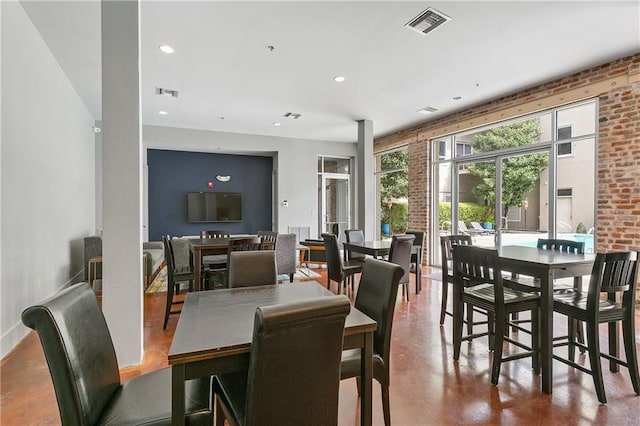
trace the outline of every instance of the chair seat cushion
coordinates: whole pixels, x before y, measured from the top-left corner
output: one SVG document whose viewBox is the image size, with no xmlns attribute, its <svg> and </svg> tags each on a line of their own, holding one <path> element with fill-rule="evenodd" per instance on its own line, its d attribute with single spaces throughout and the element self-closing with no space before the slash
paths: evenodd
<svg viewBox="0 0 640 426">
<path fill-rule="evenodd" d="M 226 264 L 227 260 L 227 255 L 225 254 L 221 254 L 223 255 L 217 255 L 203 256 L 202 260 L 202 264 L 207 265 Z"/>
<path fill-rule="evenodd" d="M 238 424 L 244 424 L 247 384 L 248 371 L 241 371 L 222 375 L 214 376 L 214 391 L 222 401 L 227 409 L 231 412 L 233 417 L 238 420 Z"/>
<path fill-rule="evenodd" d="M 361 351 L 358 349 L 352 349 L 350 350 L 346 350 L 342 352 L 341 367 L 341 380 L 353 377 L 360 377 L 361 365 L 360 357 Z M 379 382 L 382 383 L 386 382 L 386 375 L 384 362 L 382 358 L 379 354 L 374 353 L 372 362 L 373 378 Z"/>
<path fill-rule="evenodd" d="M 140 376 L 127 381 L 117 390 L 100 418 L 99 424 L 144 425 L 171 425 L 171 368 L 166 368 L 161 370 Z M 211 424 L 210 400 L 211 378 L 188 380 L 185 390 L 185 411 L 187 415 L 187 425 L 202 425 Z"/>
<path fill-rule="evenodd" d="M 363 261 L 351 259 L 351 260 L 344 261 L 343 266 L 344 270 L 347 275 L 355 273 L 361 272 L 364 263 Z"/>
</svg>

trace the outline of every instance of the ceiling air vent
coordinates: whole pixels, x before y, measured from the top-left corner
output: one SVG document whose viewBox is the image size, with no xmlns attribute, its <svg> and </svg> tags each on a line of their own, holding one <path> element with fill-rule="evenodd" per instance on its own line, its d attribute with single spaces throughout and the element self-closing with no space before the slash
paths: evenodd
<svg viewBox="0 0 640 426">
<path fill-rule="evenodd" d="M 430 7 L 429 7 L 419 15 L 408 22 L 405 26 L 415 31 L 425 35 L 451 19 L 451 18 L 436 10 Z"/>
<path fill-rule="evenodd" d="M 166 96 L 171 96 L 177 98 L 178 96 L 178 92 L 177 90 L 173 90 L 157 87 L 156 88 L 156 93 L 157 95 Z"/>
<path fill-rule="evenodd" d="M 284 114 L 284 117 L 295 119 L 299 119 L 301 116 L 301 114 L 297 113 L 288 112 Z"/>
</svg>

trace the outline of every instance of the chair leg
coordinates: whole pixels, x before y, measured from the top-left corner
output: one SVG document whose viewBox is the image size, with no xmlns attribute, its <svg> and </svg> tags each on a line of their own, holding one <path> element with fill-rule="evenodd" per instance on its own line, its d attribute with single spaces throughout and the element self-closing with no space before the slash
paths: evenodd
<svg viewBox="0 0 640 426">
<path fill-rule="evenodd" d="M 448 295 L 449 283 L 448 283 L 445 278 L 442 282 L 442 293 L 441 302 L 440 321 L 440 325 L 443 325 L 444 323 L 445 316 L 446 312 Z"/>
<path fill-rule="evenodd" d="M 292 273 L 289 274 L 289 279 L 291 283 L 294 281 L 294 274 Z"/>
<path fill-rule="evenodd" d="M 493 385 L 497 385 L 500 373 L 501 365 L 502 361 L 503 343 L 504 334 L 506 327 L 505 315 L 500 316 L 496 315 L 495 318 L 494 343 L 494 350 L 492 368 L 491 381 Z"/>
<path fill-rule="evenodd" d="M 168 283 L 167 288 L 166 305 L 165 309 L 165 313 L 163 325 L 163 330 L 165 330 L 167 326 L 169 315 L 170 315 L 173 298 L 174 290 L 174 284 L 172 283 Z"/>
<path fill-rule="evenodd" d="M 467 330 L 467 334 L 469 335 L 473 334 L 473 306 L 469 304 L 467 304 L 466 309 L 467 316 L 466 320 Z"/>
<path fill-rule="evenodd" d="M 536 375 L 539 375 L 541 370 L 540 361 L 539 333 L 540 327 L 540 313 L 539 309 L 532 309 L 531 314 L 531 337 L 532 359 L 532 367 Z"/>
<path fill-rule="evenodd" d="M 389 393 L 389 389 L 388 385 L 382 384 L 381 385 L 382 402 L 383 408 L 384 422 L 385 426 L 391 426 L 390 415 Z"/>
<path fill-rule="evenodd" d="M 575 347 L 576 335 L 576 320 L 572 319 L 571 317 L 567 317 L 568 342 L 568 348 L 567 346 L 568 354 L 568 359 L 573 362 L 575 361 L 575 353 L 576 345 Z"/>
<path fill-rule="evenodd" d="M 640 394 L 640 382 L 635 339 L 635 328 L 634 321 L 628 319 L 623 321 L 623 336 L 625 352 L 629 372 L 633 388 L 636 394 Z M 630 315 L 634 315 L 633 311 Z"/>
<path fill-rule="evenodd" d="M 602 403 L 607 403 L 603 380 L 600 356 L 599 343 L 599 333 L 598 324 L 593 321 L 586 324 L 589 358 L 591 371 L 598 399 Z"/>
<path fill-rule="evenodd" d="M 416 275 L 416 294 L 420 293 L 422 289 L 421 282 L 421 268 L 420 263 L 416 263 L 416 269 L 415 267 Z"/>
<path fill-rule="evenodd" d="M 462 339 L 463 319 L 463 313 L 464 306 L 461 301 L 454 304 L 453 311 L 453 334 L 454 352 L 453 359 L 458 360 L 459 358 Z"/>
<path fill-rule="evenodd" d="M 221 404 L 217 396 L 215 398 L 215 426 L 224 426 L 225 418 L 224 412 Z"/>
</svg>

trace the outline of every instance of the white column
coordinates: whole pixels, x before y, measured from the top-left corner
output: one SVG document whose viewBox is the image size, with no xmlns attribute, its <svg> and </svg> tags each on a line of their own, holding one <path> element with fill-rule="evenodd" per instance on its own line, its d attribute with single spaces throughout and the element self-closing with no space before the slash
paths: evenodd
<svg viewBox="0 0 640 426">
<path fill-rule="evenodd" d="M 103 0 L 101 8 L 102 32 L 102 128 L 103 150 L 103 295 L 102 306 L 114 343 L 120 367 L 139 364 L 143 355 L 143 297 L 142 274 L 142 170 L 140 62 L 140 10 L 138 0 Z"/>
<path fill-rule="evenodd" d="M 372 121 L 368 120 L 358 120 L 358 127 L 357 154 L 357 201 L 356 205 L 357 219 L 357 226 L 362 229 L 366 240 L 371 240 L 375 239 L 375 185 L 373 165 L 373 128 Z"/>
</svg>

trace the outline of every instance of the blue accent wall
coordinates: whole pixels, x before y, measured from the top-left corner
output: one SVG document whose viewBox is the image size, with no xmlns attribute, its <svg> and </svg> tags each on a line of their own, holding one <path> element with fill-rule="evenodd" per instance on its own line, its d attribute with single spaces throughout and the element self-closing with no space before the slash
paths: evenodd
<svg viewBox="0 0 640 426">
<path fill-rule="evenodd" d="M 149 149 L 147 153 L 148 181 L 149 241 L 160 241 L 163 234 L 180 236 L 185 235 L 199 235 L 200 231 L 209 229 L 226 230 L 233 234 L 249 233 L 254 234 L 260 230 L 272 230 L 272 177 L 273 157 L 234 155 Z M 242 194 L 243 206 L 243 220 L 238 222 L 187 223 L 187 192 L 237 192 Z M 218 182 L 216 175 L 231 176 L 230 182 Z M 207 188 L 207 182 L 213 182 L 214 188 Z"/>
</svg>

